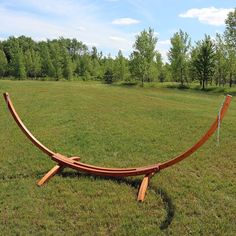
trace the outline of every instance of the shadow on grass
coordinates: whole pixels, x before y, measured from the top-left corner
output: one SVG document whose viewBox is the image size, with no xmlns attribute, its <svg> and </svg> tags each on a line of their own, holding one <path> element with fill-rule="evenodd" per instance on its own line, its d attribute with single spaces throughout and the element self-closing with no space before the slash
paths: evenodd
<svg viewBox="0 0 236 236">
<path fill-rule="evenodd" d="M 130 87 L 139 85 L 138 84 L 138 82 L 136 81 L 126 81 L 128 82 L 123 82 L 119 85 L 126 87 Z"/>
<path fill-rule="evenodd" d="M 167 213 L 165 218 L 162 222 L 160 226 L 160 229 L 163 230 L 167 229 L 171 223 L 174 217 L 175 211 L 175 207 L 173 203 L 171 198 L 165 190 L 159 187 L 156 191 L 157 194 L 159 194 L 165 206 L 166 211 Z"/>
<path fill-rule="evenodd" d="M 193 86 L 192 90 L 195 91 L 202 93 L 206 93 L 219 94 L 229 94 L 233 96 L 235 96 L 236 95 L 236 91 L 232 86 L 232 89 L 226 86 L 224 87 L 216 87 L 214 86 L 210 87 L 210 86 L 205 88 L 204 91 L 199 85 L 194 87 Z"/>
<path fill-rule="evenodd" d="M 203 90 L 201 86 L 196 86 L 192 88 L 193 90 L 203 92 L 211 92 L 220 93 L 225 92 L 225 88 L 223 87 L 205 87 Z"/>
<path fill-rule="evenodd" d="M 161 197 L 163 203 L 165 207 L 166 212 L 166 216 L 159 226 L 160 230 L 164 230 L 168 228 L 172 221 L 174 217 L 175 211 L 175 207 L 170 196 L 168 194 L 164 189 L 160 187 L 156 189 L 156 188 L 151 185 L 147 188 L 150 190 Z M 124 183 L 138 190 L 139 187 L 141 183 L 140 179 L 118 178 L 112 177 L 108 177 L 96 176 L 83 173 L 73 172 L 62 172 L 57 175 L 59 175 L 63 177 L 75 178 L 76 177 L 88 177 L 96 179 L 108 180 L 112 180 L 118 183 L 118 184 L 123 183 Z"/>
<path fill-rule="evenodd" d="M 159 226 L 160 230 L 164 230 L 168 228 L 172 221 L 174 217 L 175 211 L 175 207 L 170 196 L 168 194 L 163 188 L 156 188 L 151 185 L 148 188 L 148 189 L 161 197 L 163 203 L 166 210 L 166 216 Z M 136 178 L 137 179 L 121 178 L 109 177 L 95 176 L 83 173 L 75 172 L 62 172 L 57 175 L 64 177 L 65 178 L 87 177 L 95 179 L 109 180 L 113 180 L 119 184 L 124 183 L 138 190 L 139 186 L 140 186 L 141 180 Z M 37 180 L 41 179 L 44 176 L 45 172 L 37 172 L 39 173 L 23 174 L 17 174 L 8 176 L 4 175 L 5 176 L 0 176 L 0 181 L 7 181 L 23 179 L 32 178 L 32 179 L 37 178 Z"/>
<path fill-rule="evenodd" d="M 175 84 L 170 84 L 165 86 L 167 87 L 165 88 L 178 89 L 182 90 L 186 89 L 190 89 L 191 88 L 187 85 Z"/>
<path fill-rule="evenodd" d="M 140 87 L 140 83 L 137 81 L 125 81 L 121 82 L 116 82 L 108 84 L 105 85 L 109 85 L 111 87 L 120 87 L 127 88 Z"/>
</svg>

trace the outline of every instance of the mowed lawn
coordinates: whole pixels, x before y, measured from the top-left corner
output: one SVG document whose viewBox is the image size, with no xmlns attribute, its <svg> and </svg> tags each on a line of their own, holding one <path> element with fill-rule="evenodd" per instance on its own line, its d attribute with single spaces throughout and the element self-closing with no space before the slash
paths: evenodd
<svg viewBox="0 0 236 236">
<path fill-rule="evenodd" d="M 144 203 L 135 201 L 141 177 L 118 179 L 94 177 L 68 169 L 53 178 L 42 187 L 37 187 L 36 183 L 55 163 L 30 143 L 17 126 L 10 115 L 2 96 L 0 103 L 0 235 L 162 235 L 236 235 L 236 101 L 234 97 L 220 129 L 220 146 L 216 141 L 216 134 L 200 149 L 186 160 L 155 175 L 152 179 Z M 176 89 L 111 86 L 93 82 L 44 82 L 22 81 L 0 81 L 0 93 L 8 91 L 17 111 L 31 132 L 44 144 L 54 151 L 70 156 L 80 156 L 83 162 L 95 165 L 110 167 L 133 167 L 147 165 L 170 159 L 195 143 L 209 127 L 216 117 L 224 95 Z"/>
</svg>

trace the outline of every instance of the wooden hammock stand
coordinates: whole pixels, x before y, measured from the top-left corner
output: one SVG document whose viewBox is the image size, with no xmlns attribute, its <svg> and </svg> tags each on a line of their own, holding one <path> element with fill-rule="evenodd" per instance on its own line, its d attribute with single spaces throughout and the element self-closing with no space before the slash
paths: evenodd
<svg viewBox="0 0 236 236">
<path fill-rule="evenodd" d="M 8 93 L 4 93 L 4 97 L 8 107 L 15 121 L 24 134 L 29 138 L 31 142 L 46 154 L 54 161 L 57 162 L 57 165 L 53 167 L 50 171 L 46 173 L 44 177 L 37 182 L 38 186 L 42 185 L 53 176 L 64 168 L 69 167 L 76 170 L 94 175 L 102 176 L 119 177 L 124 177 L 133 176 L 144 175 L 144 177 L 139 188 L 137 200 L 142 202 L 144 199 L 146 190 L 151 177 L 161 170 L 171 166 L 181 161 L 189 156 L 203 145 L 212 135 L 216 130 L 218 126 L 221 122 L 227 110 L 231 100 L 232 96 L 227 95 L 219 113 L 217 117 L 207 132 L 190 148 L 181 154 L 172 159 L 164 162 L 142 167 L 132 168 L 107 168 L 90 165 L 80 162 L 80 157 L 67 157 L 59 153 L 55 153 L 46 147 L 36 139 L 26 127 L 18 115 L 11 101 Z"/>
</svg>

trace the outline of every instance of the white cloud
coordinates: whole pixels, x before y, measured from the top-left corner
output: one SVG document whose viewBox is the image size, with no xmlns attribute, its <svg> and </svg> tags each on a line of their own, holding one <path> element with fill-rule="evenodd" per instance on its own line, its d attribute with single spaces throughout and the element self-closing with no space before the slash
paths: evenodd
<svg viewBox="0 0 236 236">
<path fill-rule="evenodd" d="M 98 43 L 92 42 L 84 42 L 84 44 L 85 44 L 89 47 L 98 47 L 100 45 Z"/>
<path fill-rule="evenodd" d="M 61 36 L 67 38 L 76 38 L 89 46 L 99 46 L 98 50 L 103 50 L 105 54 L 109 52 L 113 54 L 117 52 L 121 47 L 128 53 L 132 47 L 133 35 L 114 28 L 110 23 L 105 21 L 100 15 L 102 11 L 97 4 L 89 3 L 87 1 L 65 0 L 42 0 L 38 1 L 26 0 L 2 0 L 0 3 L 0 22 L 4 22 L 4 24 L 0 24 L 0 32 L 2 37 L 26 35 L 38 41 L 57 38 Z"/>
<path fill-rule="evenodd" d="M 118 50 L 122 50 L 123 54 L 124 53 L 127 57 L 128 55 L 132 49 L 132 42 L 131 37 L 129 38 L 117 36 L 111 36 L 113 35 L 109 36 L 109 39 L 112 43 L 116 49 L 118 53 Z"/>
<path fill-rule="evenodd" d="M 135 19 L 129 18 L 119 18 L 114 20 L 113 19 L 112 24 L 121 25 L 128 25 L 137 24 L 141 21 Z"/>
<path fill-rule="evenodd" d="M 201 9 L 196 8 L 190 9 L 186 12 L 178 15 L 180 16 L 178 17 L 189 18 L 197 18 L 201 23 L 205 23 L 211 25 L 219 26 L 224 25 L 224 22 L 227 17 L 227 15 L 229 12 L 234 10 L 235 9 L 218 8 L 212 7 L 208 7 L 210 8 L 199 8 Z"/>
<path fill-rule="evenodd" d="M 170 46 L 171 43 L 169 39 L 167 40 L 158 41 L 158 44 L 161 45 L 166 45 Z"/>
<path fill-rule="evenodd" d="M 19 13 L 2 8 L 0 8 L 0 22 L 4 22 L 5 23 L 0 25 L 0 31 L 10 35 L 18 36 L 23 34 L 27 35 L 36 36 L 34 32 L 36 31 L 38 36 L 36 37 L 47 37 L 49 38 L 54 37 L 63 36 L 63 31 L 64 33 L 63 27 L 46 22 L 46 21 L 35 18 L 28 14 L 23 13 L 19 14 Z"/>
<path fill-rule="evenodd" d="M 123 42 L 128 41 L 124 38 L 115 36 L 110 36 L 109 39 L 117 42 Z"/>
<path fill-rule="evenodd" d="M 169 39 L 167 40 L 162 40 L 157 42 L 157 45 L 156 50 L 158 50 L 161 54 L 163 61 L 166 62 L 168 61 L 168 57 L 167 54 L 170 48 L 171 44 L 170 40 Z"/>
</svg>

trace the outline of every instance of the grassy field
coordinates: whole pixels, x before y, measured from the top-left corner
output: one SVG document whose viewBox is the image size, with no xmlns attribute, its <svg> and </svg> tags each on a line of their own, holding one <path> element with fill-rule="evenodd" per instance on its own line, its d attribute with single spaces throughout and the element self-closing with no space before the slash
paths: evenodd
<svg viewBox="0 0 236 236">
<path fill-rule="evenodd" d="M 94 177 L 66 169 L 43 186 L 38 188 L 35 183 L 55 164 L 51 160 L 30 143 L 16 125 L 10 115 L 2 97 L 0 104 L 0 224 L 0 235 L 163 235 L 236 235 L 236 103 L 234 98 L 222 124 L 220 146 L 216 144 L 216 134 L 198 151 L 186 160 L 153 176 L 144 203 L 136 203 L 136 196 L 141 177 L 118 179 Z M 98 83 L 64 82 L 0 81 L 0 92 L 8 91 L 21 118 L 36 137 L 52 150 L 70 156 L 79 155 L 83 162 L 102 166 L 113 167 L 142 166 L 170 159 L 195 143 L 208 128 L 215 118 L 224 97 L 221 93 L 206 93 L 194 91 L 163 88 L 146 88 L 102 85 Z"/>
</svg>

